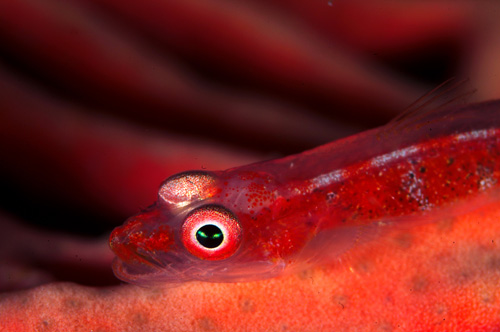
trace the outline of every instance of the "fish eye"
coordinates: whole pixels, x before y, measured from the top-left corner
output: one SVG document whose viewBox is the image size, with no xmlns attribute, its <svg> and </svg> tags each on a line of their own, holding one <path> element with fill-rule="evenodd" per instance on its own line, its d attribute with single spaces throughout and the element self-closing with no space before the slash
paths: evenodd
<svg viewBox="0 0 500 332">
<path fill-rule="evenodd" d="M 206 260 L 220 260 L 230 257 L 239 247 L 241 240 L 241 228 L 236 216 L 226 209 L 217 205 L 206 205 L 195 210 L 188 214 L 182 226 L 182 241 L 187 250 L 196 257 Z"/>
</svg>

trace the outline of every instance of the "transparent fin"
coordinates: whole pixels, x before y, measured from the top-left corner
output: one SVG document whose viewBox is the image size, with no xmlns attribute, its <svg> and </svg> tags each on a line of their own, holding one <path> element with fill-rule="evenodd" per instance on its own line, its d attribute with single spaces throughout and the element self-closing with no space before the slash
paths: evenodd
<svg viewBox="0 0 500 332">
<path fill-rule="evenodd" d="M 295 266 L 290 266 L 288 270 L 298 271 L 319 265 L 327 265 L 353 262 L 355 252 L 370 252 L 370 247 L 389 245 L 393 247 L 394 241 L 399 241 L 401 249 L 405 249 L 405 236 L 411 236 L 416 227 L 431 224 L 441 227 L 446 224 L 454 222 L 457 217 L 474 213 L 486 206 L 500 203 L 500 189 L 496 189 L 479 194 L 474 197 L 458 201 L 448 206 L 414 214 L 375 220 L 371 223 L 323 230 L 315 237 L 308 244 L 297 256 Z M 363 247 L 367 250 L 357 250 Z"/>
<path fill-rule="evenodd" d="M 439 113 L 440 111 L 447 110 L 455 106 L 461 106 L 469 102 L 476 89 L 470 86 L 470 79 L 462 79 L 450 78 L 415 101 L 405 110 L 387 124 L 385 131 L 386 133 L 397 132 L 402 132 L 406 130 L 418 129 L 419 126 L 431 123 L 429 117 L 430 113 Z M 429 119 L 428 122 L 424 120 Z"/>
</svg>

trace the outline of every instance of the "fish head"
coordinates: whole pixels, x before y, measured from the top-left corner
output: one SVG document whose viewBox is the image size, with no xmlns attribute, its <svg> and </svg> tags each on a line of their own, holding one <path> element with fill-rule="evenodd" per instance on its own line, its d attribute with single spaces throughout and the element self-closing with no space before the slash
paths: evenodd
<svg viewBox="0 0 500 332">
<path fill-rule="evenodd" d="M 237 190 L 224 179 L 222 172 L 191 171 L 175 175 L 164 181 L 159 190 L 157 202 L 149 208 L 131 217 L 121 226 L 114 229 L 110 237 L 110 246 L 116 255 L 113 265 L 114 274 L 121 280 L 140 285 L 154 285 L 195 280 L 218 282 L 246 281 L 270 277 L 280 273 L 284 268 L 284 263 L 278 259 L 269 260 L 262 253 L 262 241 L 254 241 L 256 225 L 252 228 L 252 219 L 247 209 L 248 195 L 243 192 L 251 186 L 240 186 L 241 190 Z"/>
</svg>

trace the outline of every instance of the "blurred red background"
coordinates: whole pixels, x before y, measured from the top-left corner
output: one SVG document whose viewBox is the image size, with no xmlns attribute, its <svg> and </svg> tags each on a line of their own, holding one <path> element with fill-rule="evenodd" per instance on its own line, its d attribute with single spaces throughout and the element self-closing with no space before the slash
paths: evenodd
<svg viewBox="0 0 500 332">
<path fill-rule="evenodd" d="M 3 220 L 0 289 L 7 290 L 28 287 L 52 280 L 71 280 L 90 285 L 115 283 L 108 264 L 112 256 L 104 243 L 112 227 L 155 200 L 158 184 L 169 175 L 188 169 L 221 169 L 296 152 L 385 123 L 428 90 L 453 76 L 472 79 L 478 101 L 499 97 L 499 6 L 493 1 L 349 1 L 273 1 L 157 0 L 133 1 L 103 0 L 93 1 L 20 0 L 0 2 L 0 208 Z"/>
</svg>

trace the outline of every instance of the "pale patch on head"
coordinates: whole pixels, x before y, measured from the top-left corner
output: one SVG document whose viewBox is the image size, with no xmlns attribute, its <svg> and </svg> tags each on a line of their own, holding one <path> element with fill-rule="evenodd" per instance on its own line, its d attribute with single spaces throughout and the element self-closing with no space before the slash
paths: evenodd
<svg viewBox="0 0 500 332">
<path fill-rule="evenodd" d="M 193 172 L 188 172 L 177 174 L 164 181 L 159 190 L 159 199 L 164 202 L 177 208 L 183 207 L 193 202 L 206 199 L 215 195 L 216 179 L 214 175 L 208 172 L 200 171 L 191 171 Z"/>
</svg>

